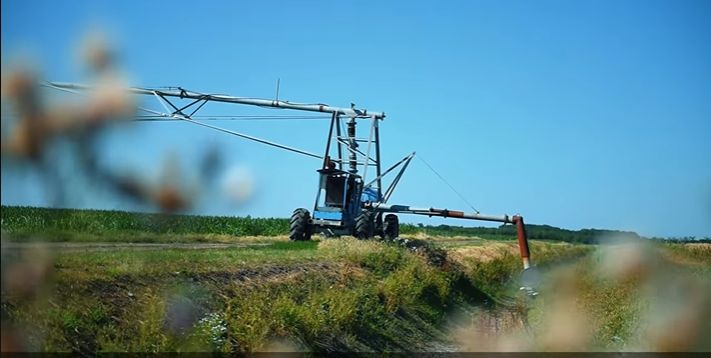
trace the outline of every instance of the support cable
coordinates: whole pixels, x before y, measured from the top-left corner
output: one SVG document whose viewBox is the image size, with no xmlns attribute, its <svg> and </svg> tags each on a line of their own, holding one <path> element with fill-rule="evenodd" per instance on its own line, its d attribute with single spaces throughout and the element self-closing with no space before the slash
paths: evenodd
<svg viewBox="0 0 711 358">
<path fill-rule="evenodd" d="M 156 111 L 140 107 L 138 109 L 161 116 L 169 117 L 195 124 L 215 130 L 264 144 L 300 154 L 319 159 L 323 159 L 323 157 L 319 155 L 295 148 L 290 147 L 280 144 L 234 131 L 204 123 L 194 120 L 178 114 L 174 114 L 170 115 Z"/>
<path fill-rule="evenodd" d="M 417 156 L 427 167 L 445 183 L 452 191 L 456 194 L 472 209 L 478 214 L 480 214 L 479 210 L 478 210 L 460 193 L 441 175 L 429 164 L 423 159 L 420 154 L 420 156 Z"/>
<path fill-rule="evenodd" d="M 161 104 L 165 108 L 166 112 L 171 112 L 166 103 L 172 106 L 176 111 L 175 113 L 169 114 L 138 106 L 137 109 L 150 113 L 156 117 L 163 118 L 172 118 L 188 122 L 225 133 L 229 134 L 260 143 L 300 154 L 319 159 L 323 159 L 322 156 L 309 152 L 262 139 L 234 131 L 193 120 L 189 117 L 184 115 L 171 103 L 154 90 L 152 93 Z M 74 90 L 57 86 L 50 82 L 44 82 L 42 85 L 67 92 L 83 95 L 84 93 Z"/>
<path fill-rule="evenodd" d="M 217 121 L 221 120 L 238 121 L 262 121 L 285 120 L 326 120 L 330 117 L 322 116 L 297 116 L 299 115 L 286 116 L 250 115 L 236 115 L 238 116 L 217 115 L 213 116 L 209 115 L 203 115 L 199 116 L 190 116 L 191 119 L 196 120 L 206 120 Z M 137 116 L 133 116 L 131 120 L 134 121 L 175 121 L 175 119 L 171 117 L 152 115 L 141 115 Z"/>
</svg>

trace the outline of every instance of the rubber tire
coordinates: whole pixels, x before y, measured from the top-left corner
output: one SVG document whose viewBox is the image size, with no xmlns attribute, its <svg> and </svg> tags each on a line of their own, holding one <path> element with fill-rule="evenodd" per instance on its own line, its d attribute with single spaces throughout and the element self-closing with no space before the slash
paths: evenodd
<svg viewBox="0 0 711 358">
<path fill-rule="evenodd" d="M 310 214 L 308 210 L 303 208 L 297 208 L 293 213 L 290 220 L 289 239 L 293 241 L 307 241 L 311 239 L 311 234 L 312 232 L 310 223 L 311 219 Z"/>
<path fill-rule="evenodd" d="M 396 239 L 399 235 L 399 221 L 398 217 L 394 214 L 387 214 L 384 219 L 383 224 L 383 236 L 385 240 L 390 240 Z"/>
<path fill-rule="evenodd" d="M 363 211 L 356 217 L 354 231 L 354 236 L 358 239 L 363 240 L 368 239 L 373 237 L 374 227 L 374 223 L 373 214 L 368 211 Z"/>
<path fill-rule="evenodd" d="M 374 215 L 374 229 L 373 236 L 379 236 L 384 239 L 385 238 L 383 228 L 383 212 L 379 212 Z"/>
</svg>

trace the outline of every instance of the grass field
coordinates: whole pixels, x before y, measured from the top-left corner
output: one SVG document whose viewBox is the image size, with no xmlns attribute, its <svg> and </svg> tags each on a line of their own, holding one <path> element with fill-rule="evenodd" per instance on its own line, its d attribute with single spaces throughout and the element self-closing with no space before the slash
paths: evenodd
<svg viewBox="0 0 711 358">
<path fill-rule="evenodd" d="M 631 350 L 654 347 L 654 329 L 671 323 L 652 319 L 648 311 L 666 302 L 655 294 L 661 276 L 686 282 L 685 292 L 701 292 L 691 305 L 702 318 L 707 316 L 708 296 L 703 293 L 711 276 L 709 247 L 677 244 L 644 246 L 611 250 L 586 245 L 534 240 L 531 244 L 533 259 L 544 273 L 544 285 L 535 299 L 519 293 L 516 278 L 521 266 L 514 238 L 497 240 L 413 233 L 393 242 L 347 238 L 289 242 L 279 219 L 242 219 L 148 215 L 115 212 L 67 211 L 56 212 L 23 208 L 13 211 L 2 208 L 2 299 L 3 349 L 79 352 L 89 354 L 102 351 L 260 351 L 265 350 L 360 351 L 553 350 Z M 699 339 L 684 343 L 679 337 L 663 347 L 699 349 Z M 154 243 L 159 246 L 135 246 L 124 242 Z M 196 246 L 200 243 L 230 244 L 223 246 Z M 95 246 L 95 242 L 112 243 L 109 248 Z M 681 320 L 692 331 L 700 326 Z M 616 262 L 632 262 L 632 266 L 614 266 Z"/>
</svg>

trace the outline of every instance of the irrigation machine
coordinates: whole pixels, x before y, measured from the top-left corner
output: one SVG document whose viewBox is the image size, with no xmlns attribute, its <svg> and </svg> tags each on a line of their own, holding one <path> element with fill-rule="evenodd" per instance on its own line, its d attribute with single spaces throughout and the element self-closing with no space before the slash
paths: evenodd
<svg viewBox="0 0 711 358">
<path fill-rule="evenodd" d="M 525 273 L 531 265 L 524 219 L 519 215 L 487 215 L 479 213 L 435 208 L 421 208 L 388 203 L 409 164 L 415 156 L 413 152 L 384 170 L 381 164 L 381 154 L 379 126 L 386 117 L 385 113 L 359 109 L 352 105 L 346 109 L 322 104 L 304 104 L 275 99 L 260 99 L 200 93 L 177 87 L 155 88 L 126 88 L 131 93 L 156 97 L 165 111 L 160 111 L 139 107 L 146 114 L 138 117 L 144 120 L 175 120 L 184 121 L 274 147 L 319 159 L 321 164 L 317 170 L 319 178 L 315 201 L 311 210 L 304 208 L 296 208 L 291 215 L 289 238 L 296 241 L 309 240 L 315 233 L 330 236 L 351 235 L 360 239 L 367 239 L 379 236 L 385 239 L 393 239 L 399 237 L 399 220 L 397 214 L 408 214 L 487 221 L 516 225 L 518 243 Z M 289 110 L 322 113 L 321 117 L 330 118 L 330 126 L 326 134 L 325 147 L 322 155 L 309 152 L 210 124 L 207 117 L 196 115 L 208 102 L 219 102 Z M 91 90 L 91 86 L 69 83 L 47 82 L 45 86 L 64 91 L 79 93 Z M 357 127 L 366 125 L 366 136 L 357 136 Z M 280 116 L 280 118 L 306 118 L 295 116 Z M 384 180 L 389 175 L 391 179 L 386 186 Z"/>
</svg>

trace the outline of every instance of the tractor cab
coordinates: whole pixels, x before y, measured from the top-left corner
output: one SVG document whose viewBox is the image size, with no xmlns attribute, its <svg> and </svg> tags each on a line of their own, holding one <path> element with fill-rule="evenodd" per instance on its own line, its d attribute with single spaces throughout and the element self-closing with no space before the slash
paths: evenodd
<svg viewBox="0 0 711 358">
<path fill-rule="evenodd" d="M 363 189 L 363 182 L 361 176 L 341 170 L 333 168 L 319 169 L 319 188 L 313 213 L 313 222 L 318 225 L 323 225 L 328 227 L 334 234 L 342 234 L 348 232 L 336 232 L 346 230 L 361 211 L 361 196 Z"/>
</svg>

